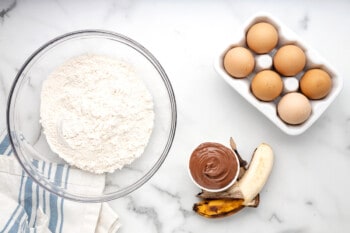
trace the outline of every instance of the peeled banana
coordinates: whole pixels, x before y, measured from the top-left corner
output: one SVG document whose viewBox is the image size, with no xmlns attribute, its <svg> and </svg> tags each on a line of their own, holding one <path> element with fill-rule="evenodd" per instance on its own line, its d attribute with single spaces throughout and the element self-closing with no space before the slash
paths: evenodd
<svg viewBox="0 0 350 233">
<path fill-rule="evenodd" d="M 261 191 L 265 184 L 269 176 L 272 169 L 274 158 L 273 152 L 270 146 L 262 142 L 257 148 L 254 153 L 251 161 L 248 168 L 242 178 L 238 182 L 238 186 L 243 195 L 244 199 L 244 204 L 246 204 L 253 200 L 257 194 Z"/>
<path fill-rule="evenodd" d="M 274 158 L 273 152 L 270 146 L 264 143 L 263 143 L 258 146 L 254 152 L 248 168 L 245 168 L 245 164 L 241 167 L 243 171 L 242 177 L 228 190 L 216 193 L 209 192 L 204 190 L 196 196 L 204 199 L 200 202 L 193 205 L 193 210 L 204 217 L 213 218 L 222 217 L 234 214 L 245 207 L 257 207 L 259 203 L 259 194 L 266 182 L 271 172 Z M 234 141 L 231 138 L 231 148 L 238 154 Z"/>
</svg>

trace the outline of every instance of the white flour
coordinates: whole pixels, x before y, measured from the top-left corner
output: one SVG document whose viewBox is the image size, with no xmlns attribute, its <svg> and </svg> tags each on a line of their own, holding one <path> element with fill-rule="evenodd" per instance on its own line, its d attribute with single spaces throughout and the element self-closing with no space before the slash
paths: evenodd
<svg viewBox="0 0 350 233">
<path fill-rule="evenodd" d="M 141 79 L 136 76 L 130 66 L 121 61 L 98 55 L 83 55 L 67 61 L 53 72 L 42 85 L 40 115 L 44 133 L 51 149 L 67 162 L 81 169 L 96 173 L 111 172 L 129 164 L 142 154 L 151 134 L 153 128 L 154 114 L 152 97 Z"/>
</svg>

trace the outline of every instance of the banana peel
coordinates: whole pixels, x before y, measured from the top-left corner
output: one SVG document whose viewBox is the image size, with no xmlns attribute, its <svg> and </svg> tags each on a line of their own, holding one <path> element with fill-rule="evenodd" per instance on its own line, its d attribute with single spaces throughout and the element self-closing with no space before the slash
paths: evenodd
<svg viewBox="0 0 350 233">
<path fill-rule="evenodd" d="M 195 212 L 203 216 L 208 218 L 212 218 L 225 217 L 236 213 L 246 206 L 243 205 L 244 200 L 242 199 L 213 199 L 209 200 L 205 200 L 201 201 L 198 203 L 194 204 L 193 209 Z"/>
<path fill-rule="evenodd" d="M 240 162 L 240 170 L 239 179 L 227 190 L 220 192 L 210 192 L 203 190 L 196 196 L 202 199 L 201 201 L 193 205 L 193 210 L 200 215 L 209 218 L 218 218 L 232 215 L 247 207 L 258 207 L 260 200 L 259 192 L 260 192 L 267 180 L 272 169 L 273 161 L 273 153 L 271 147 L 263 143 L 257 147 L 248 166 L 247 162 L 241 157 L 237 150 L 236 144 L 232 138 L 230 138 L 230 144 L 232 148 L 237 155 Z"/>
<path fill-rule="evenodd" d="M 234 214 L 246 207 L 257 207 L 259 204 L 259 195 L 257 195 L 250 203 L 246 204 L 244 204 L 244 200 L 242 199 L 205 199 L 199 202 L 194 204 L 193 209 L 195 212 L 205 217 L 210 218 L 216 218 L 229 216 Z"/>
</svg>

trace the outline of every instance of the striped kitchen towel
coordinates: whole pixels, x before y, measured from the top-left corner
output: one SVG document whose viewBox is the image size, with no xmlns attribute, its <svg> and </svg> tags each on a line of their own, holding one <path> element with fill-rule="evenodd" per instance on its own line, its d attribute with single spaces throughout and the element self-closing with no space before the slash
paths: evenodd
<svg viewBox="0 0 350 233">
<path fill-rule="evenodd" d="M 9 137 L 4 133 L 0 137 L 0 232 L 48 233 L 69 232 L 99 233 L 116 232 L 120 226 L 117 214 L 111 209 L 107 203 L 81 203 L 75 202 L 61 198 L 45 190 L 39 186 L 25 173 L 16 159 L 12 154 L 12 150 L 9 144 Z M 66 165 L 38 161 L 34 163 L 36 167 L 60 184 L 70 189 L 84 193 L 101 193 L 105 185 L 105 177 L 83 172 L 78 169 L 71 168 Z"/>
</svg>

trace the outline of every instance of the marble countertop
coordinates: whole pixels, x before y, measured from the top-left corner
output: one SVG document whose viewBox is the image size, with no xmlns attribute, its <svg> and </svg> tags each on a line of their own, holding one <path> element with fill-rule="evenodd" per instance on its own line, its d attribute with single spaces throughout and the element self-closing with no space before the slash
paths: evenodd
<svg viewBox="0 0 350 233">
<path fill-rule="evenodd" d="M 295 233 L 318 232 L 350 232 L 350 188 L 348 180 L 350 176 L 350 108 L 348 102 L 350 95 L 350 84 L 346 81 L 350 75 L 349 61 L 350 47 L 349 41 L 350 31 L 349 1 L 182 1 L 133 1 L 124 0 L 86 1 L 52 0 L 46 1 L 32 0 L 1 0 L 0 8 L 0 125 L 5 126 L 5 102 L 16 73 L 27 57 L 36 49 L 50 39 L 67 32 L 82 29 L 104 29 L 122 33 L 141 43 L 157 57 L 171 80 L 176 97 L 178 109 L 178 120 L 176 136 L 169 154 L 163 165 L 150 181 L 131 194 L 110 203 L 120 216 L 122 227 L 119 232 L 139 232 L 178 233 L 207 232 L 266 232 Z M 327 59 L 344 79 L 344 90 L 312 127 L 300 136 L 288 136 L 279 129 L 223 81 L 213 69 L 213 61 L 219 49 L 229 42 L 245 20 L 259 11 L 268 12 L 284 23 Z M 192 204 L 198 200 L 195 196 L 199 191 L 189 178 L 187 171 L 187 160 L 193 149 L 201 142 L 212 141 L 227 144 L 230 136 L 235 138 L 243 158 L 249 159 L 256 146 L 263 142 L 269 143 L 275 150 L 275 165 L 269 181 L 261 193 L 260 206 L 256 209 L 248 208 L 233 216 L 215 220 L 202 218 L 192 211 Z"/>
</svg>

